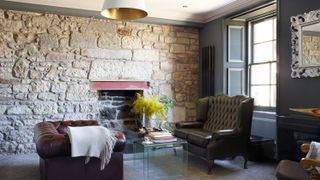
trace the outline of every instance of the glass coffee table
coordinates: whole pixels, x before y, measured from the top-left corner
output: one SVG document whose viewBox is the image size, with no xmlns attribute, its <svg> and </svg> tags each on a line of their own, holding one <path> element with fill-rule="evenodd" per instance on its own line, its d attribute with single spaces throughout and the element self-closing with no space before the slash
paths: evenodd
<svg viewBox="0 0 320 180">
<path fill-rule="evenodd" d="M 177 138 L 177 141 L 173 142 L 159 143 L 148 144 L 144 144 L 142 140 L 135 142 L 133 146 L 134 152 L 134 165 L 137 170 L 142 170 L 142 175 L 141 179 L 148 180 L 160 180 L 177 178 L 186 176 L 188 164 L 188 146 L 187 141 Z"/>
</svg>

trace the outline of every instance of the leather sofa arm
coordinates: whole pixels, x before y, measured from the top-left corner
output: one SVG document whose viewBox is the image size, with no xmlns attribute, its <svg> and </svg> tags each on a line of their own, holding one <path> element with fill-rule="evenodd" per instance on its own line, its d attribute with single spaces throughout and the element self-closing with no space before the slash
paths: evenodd
<svg viewBox="0 0 320 180">
<path fill-rule="evenodd" d="M 176 127 L 177 129 L 180 128 L 202 128 L 203 126 L 203 122 L 195 121 L 189 121 L 185 122 L 182 122 L 176 123 Z"/>
<path fill-rule="evenodd" d="M 114 147 L 113 151 L 116 152 L 122 152 L 124 149 L 126 145 L 126 138 L 123 132 L 118 131 L 118 132 L 115 133 L 115 135 L 117 138 L 118 139 Z"/>
<path fill-rule="evenodd" d="M 222 129 L 224 130 L 219 130 L 212 135 L 213 139 L 224 138 L 240 137 L 239 136 L 239 131 L 235 129 Z"/>
</svg>

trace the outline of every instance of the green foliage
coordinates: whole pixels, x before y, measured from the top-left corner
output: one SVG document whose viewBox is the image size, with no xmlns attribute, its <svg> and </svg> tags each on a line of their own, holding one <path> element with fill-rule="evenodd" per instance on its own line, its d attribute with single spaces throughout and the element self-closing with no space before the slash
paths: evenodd
<svg viewBox="0 0 320 180">
<path fill-rule="evenodd" d="M 166 95 L 161 95 L 159 99 L 159 102 L 163 104 L 166 111 L 166 112 L 174 106 L 175 102 L 176 101 L 172 98 Z"/>
</svg>

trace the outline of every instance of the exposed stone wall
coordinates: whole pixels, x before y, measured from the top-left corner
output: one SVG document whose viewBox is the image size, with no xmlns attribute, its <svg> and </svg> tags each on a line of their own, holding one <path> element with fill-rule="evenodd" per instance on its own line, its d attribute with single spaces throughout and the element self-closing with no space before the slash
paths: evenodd
<svg viewBox="0 0 320 180">
<path fill-rule="evenodd" d="M 319 60 L 320 54 L 320 45 L 319 47 L 320 40 L 320 36 L 313 36 L 303 35 L 303 42 L 302 40 L 303 48 L 303 53 L 304 65 L 311 65 L 316 66 L 320 64 L 320 58 Z"/>
<path fill-rule="evenodd" d="M 86 18 L 63 16 L 52 14 L 40 14 L 36 13 L 0 10 L 0 153 L 25 153 L 34 151 L 33 136 L 33 128 L 36 123 L 49 120 L 61 120 L 98 119 L 99 109 L 98 92 L 89 88 L 89 81 L 94 80 L 119 80 L 128 79 L 149 81 L 151 86 L 148 94 L 157 94 L 162 93 L 174 97 L 177 103 L 173 110 L 172 121 L 193 120 L 195 116 L 194 101 L 197 97 L 198 61 L 198 30 L 194 28 L 188 28 L 165 25 L 144 24 L 128 22 L 102 20 Z"/>
</svg>

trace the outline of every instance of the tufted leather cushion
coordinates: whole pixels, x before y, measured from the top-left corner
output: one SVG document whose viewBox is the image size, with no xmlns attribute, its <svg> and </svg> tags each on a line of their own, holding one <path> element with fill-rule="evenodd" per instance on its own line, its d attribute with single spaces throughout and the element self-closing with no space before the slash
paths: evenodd
<svg viewBox="0 0 320 180">
<path fill-rule="evenodd" d="M 213 96 L 209 97 L 209 102 L 208 119 L 205 123 L 204 125 L 204 129 L 208 131 L 214 132 L 218 130 L 225 129 L 232 129 L 236 128 L 239 122 L 240 116 L 239 118 L 240 113 L 241 103 L 247 98 L 243 96 L 238 96 L 230 97 L 222 95 L 220 96 Z"/>
<path fill-rule="evenodd" d="M 34 140 L 36 144 L 37 151 L 40 157 L 44 158 L 48 158 L 60 156 L 70 156 L 71 152 L 71 147 L 68 135 L 67 134 L 67 126 L 86 126 L 99 125 L 96 121 L 89 120 L 85 121 L 68 121 L 44 122 L 38 123 L 35 127 Z M 125 144 L 125 135 L 121 132 L 116 132 L 115 136 L 119 139 L 117 141 L 113 151 L 116 152 L 120 152 L 124 150 Z"/>
<path fill-rule="evenodd" d="M 191 143 L 202 147 L 206 147 L 208 143 L 212 137 L 212 132 L 204 130 L 205 129 L 199 128 L 181 128 L 175 130 L 175 136 L 183 139 L 187 139 L 189 143 Z"/>
<path fill-rule="evenodd" d="M 209 142 L 212 137 L 212 133 L 208 131 L 206 131 L 202 129 L 200 130 L 201 129 L 197 130 L 191 131 L 189 135 L 188 136 L 188 142 L 204 148 L 206 148 Z"/>
</svg>

